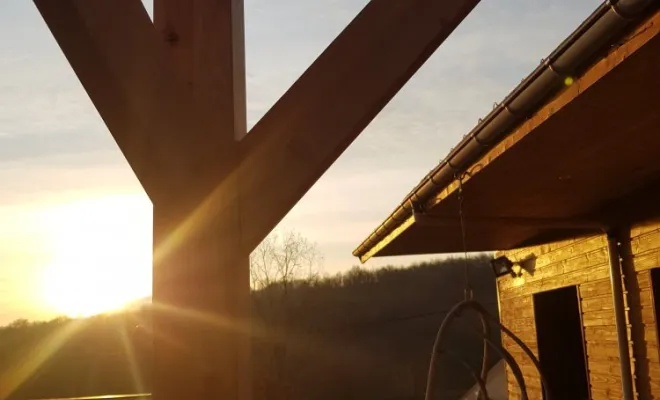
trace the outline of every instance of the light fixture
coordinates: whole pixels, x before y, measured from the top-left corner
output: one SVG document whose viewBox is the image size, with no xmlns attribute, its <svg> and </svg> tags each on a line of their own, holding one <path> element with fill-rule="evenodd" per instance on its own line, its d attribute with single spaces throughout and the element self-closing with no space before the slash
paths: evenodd
<svg viewBox="0 0 660 400">
<path fill-rule="evenodd" d="M 513 269 L 514 263 L 508 257 L 504 256 L 500 256 L 495 258 L 491 260 L 491 265 L 496 277 L 500 277 L 509 274 L 514 277 L 518 276 Z"/>
</svg>

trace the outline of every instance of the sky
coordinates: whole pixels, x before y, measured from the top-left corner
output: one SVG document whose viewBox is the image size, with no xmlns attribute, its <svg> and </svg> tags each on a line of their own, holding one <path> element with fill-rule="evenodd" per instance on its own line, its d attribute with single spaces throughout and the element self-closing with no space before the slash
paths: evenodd
<svg viewBox="0 0 660 400">
<path fill-rule="evenodd" d="M 25 0 L 2 0 L 0 15 L 0 326 L 17 318 L 44 319 L 65 312 L 85 312 L 84 305 L 99 292 L 110 307 L 114 291 L 135 298 L 149 295 L 151 286 L 151 205 L 32 2 Z M 359 263 L 350 253 L 390 213 L 429 170 L 433 168 L 470 129 L 598 6 L 597 0 L 484 0 L 284 219 L 277 229 L 295 230 L 317 245 L 324 258 L 323 271 L 332 275 Z M 252 127 L 368 1 L 364 0 L 245 0 L 247 99 L 248 127 Z M 397 258 L 372 259 L 365 267 L 372 268 L 387 264 L 404 264 L 424 258 Z"/>
</svg>

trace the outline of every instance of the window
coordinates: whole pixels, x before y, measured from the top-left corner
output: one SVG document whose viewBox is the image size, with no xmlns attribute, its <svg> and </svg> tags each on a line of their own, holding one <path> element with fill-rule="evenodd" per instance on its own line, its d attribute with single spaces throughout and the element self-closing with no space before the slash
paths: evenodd
<svg viewBox="0 0 660 400">
<path fill-rule="evenodd" d="M 586 363 L 580 304 L 577 287 L 572 286 L 565 288 L 559 289 L 534 295 L 534 305 L 539 355 L 539 360 L 545 376 L 548 382 L 552 396 L 557 399 L 567 399 L 576 400 L 589 399 L 589 387 Z"/>
</svg>

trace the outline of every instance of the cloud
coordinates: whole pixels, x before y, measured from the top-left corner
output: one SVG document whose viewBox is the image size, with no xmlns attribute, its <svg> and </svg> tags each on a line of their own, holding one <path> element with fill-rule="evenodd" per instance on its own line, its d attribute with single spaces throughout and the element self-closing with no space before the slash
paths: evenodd
<svg viewBox="0 0 660 400">
<path fill-rule="evenodd" d="M 245 0 L 246 27 L 246 56 L 248 115 L 249 126 L 253 126 L 257 121 L 295 81 L 369 1 L 365 0 L 324 0 L 320 1 L 282 0 L 275 2 L 271 0 Z"/>
<path fill-rule="evenodd" d="M 142 192 L 141 186 L 127 165 L 98 164 L 98 159 L 105 158 L 105 154 L 98 155 L 93 152 L 76 156 L 66 156 L 66 163 L 61 164 L 45 162 L 25 161 L 0 164 L 0 207 L 11 205 L 35 203 L 61 198 L 72 198 L 97 194 L 110 194 L 120 192 Z M 0 225 L 8 222 L 0 215 Z"/>
</svg>

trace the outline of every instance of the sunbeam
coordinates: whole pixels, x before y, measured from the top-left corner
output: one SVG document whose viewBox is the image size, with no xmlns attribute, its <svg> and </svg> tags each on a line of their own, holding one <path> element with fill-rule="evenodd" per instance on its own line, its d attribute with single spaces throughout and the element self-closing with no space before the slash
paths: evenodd
<svg viewBox="0 0 660 400">
<path fill-rule="evenodd" d="M 233 188 L 227 187 L 229 182 L 233 182 L 238 172 L 236 168 L 221 181 L 187 217 L 186 217 L 155 247 L 153 255 L 153 263 L 155 268 L 175 250 L 188 238 L 192 237 L 195 230 L 202 230 L 204 224 L 212 220 L 211 216 L 218 215 L 234 201 L 235 194 Z"/>
<path fill-rule="evenodd" d="M 160 312 L 192 322 L 204 324 L 213 328 L 232 331 L 249 337 L 253 339 L 259 339 L 269 343 L 286 346 L 293 350 L 308 351 L 313 347 L 315 355 L 332 358 L 336 356 L 338 346 L 328 342 L 316 335 L 311 335 L 303 334 L 289 330 L 282 329 L 282 327 L 268 326 L 261 324 L 257 324 L 253 319 L 248 322 L 237 322 L 210 313 L 153 303 L 154 313 Z M 367 353 L 362 349 L 355 348 L 350 350 L 357 355 Z M 163 335 L 157 328 L 153 330 L 159 335 Z M 178 343 L 170 338 L 166 338 L 171 342 Z"/>
<path fill-rule="evenodd" d="M 43 364 L 56 354 L 61 347 L 78 331 L 81 329 L 86 322 L 85 320 L 72 320 L 67 323 L 32 349 L 32 351 L 23 358 L 21 362 L 14 365 L 0 375 L 0 399 L 6 399 L 34 374 Z"/>
<path fill-rule="evenodd" d="M 135 393 L 145 393 L 145 389 L 141 372 L 136 359 L 133 346 L 129 337 L 126 331 L 126 323 L 123 321 L 121 321 L 120 334 L 122 345 L 130 371 L 133 381 Z"/>
<path fill-rule="evenodd" d="M 178 341 L 159 331 L 150 326 L 144 326 L 140 327 L 145 330 L 148 335 L 152 338 L 160 340 L 175 348 L 180 349 L 186 348 L 182 342 Z"/>
</svg>

